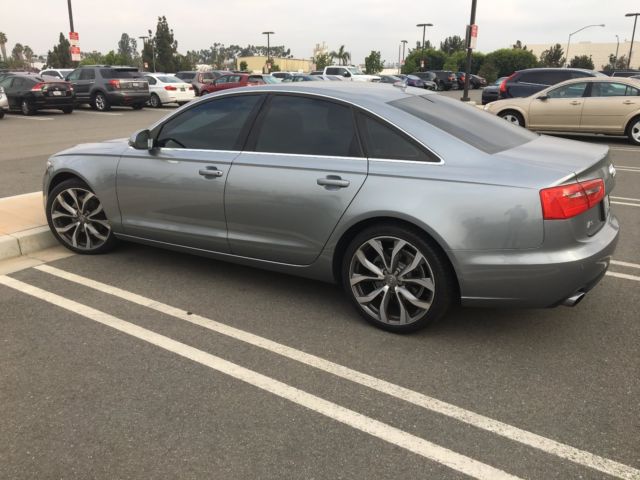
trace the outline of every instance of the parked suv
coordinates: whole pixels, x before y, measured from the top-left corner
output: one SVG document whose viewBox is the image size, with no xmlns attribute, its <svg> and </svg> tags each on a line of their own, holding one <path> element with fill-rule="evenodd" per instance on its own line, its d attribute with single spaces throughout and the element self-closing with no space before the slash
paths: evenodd
<svg viewBox="0 0 640 480">
<path fill-rule="evenodd" d="M 440 70 L 432 70 L 427 72 L 418 72 L 411 74 L 417 76 L 424 80 L 430 80 L 436 83 L 437 90 L 441 91 L 443 90 L 458 89 L 458 80 L 454 72 L 450 71 Z M 431 78 L 424 78 L 423 75 L 429 74 L 434 76 Z"/>
<path fill-rule="evenodd" d="M 147 81 L 142 78 L 142 74 L 135 67 L 102 65 L 80 67 L 71 72 L 66 78 L 74 87 L 76 96 L 75 104 L 88 104 L 93 108 L 99 111 L 107 111 L 113 106 L 131 106 L 134 110 L 142 109 L 149 100 L 150 95 Z"/>
<path fill-rule="evenodd" d="M 605 76 L 602 74 L 592 70 L 573 68 L 533 68 L 517 71 L 508 77 L 500 84 L 499 95 L 499 99 L 522 97 L 527 97 L 536 93 L 550 86 L 570 79 L 600 76 Z"/>
<path fill-rule="evenodd" d="M 175 74 L 176 77 L 187 83 L 190 83 L 194 87 L 195 95 L 200 97 L 202 90 L 202 86 L 206 84 L 210 84 L 219 77 L 232 73 L 229 71 L 223 71 L 214 70 L 205 72 L 193 71 L 180 71 Z"/>
</svg>

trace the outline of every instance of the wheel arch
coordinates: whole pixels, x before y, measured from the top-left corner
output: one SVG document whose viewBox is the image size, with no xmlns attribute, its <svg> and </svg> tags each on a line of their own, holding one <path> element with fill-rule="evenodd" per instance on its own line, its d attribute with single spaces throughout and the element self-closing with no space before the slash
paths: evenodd
<svg viewBox="0 0 640 480">
<path fill-rule="evenodd" d="M 89 188 L 93 190 L 90 183 L 82 176 L 76 172 L 68 170 L 62 170 L 57 172 L 53 175 L 49 181 L 46 192 L 48 196 L 54 188 L 63 182 L 69 180 L 73 179 L 77 179 L 81 181 L 86 184 Z"/>
<path fill-rule="evenodd" d="M 636 112 L 635 114 L 630 117 L 625 126 L 625 127 L 624 131 L 625 135 L 629 135 L 629 132 L 633 123 L 638 120 L 640 120 L 640 113 Z"/>
<path fill-rule="evenodd" d="M 347 247 L 356 236 L 365 229 L 375 225 L 389 225 L 389 224 L 411 229 L 416 231 L 439 252 L 452 271 L 455 279 L 457 298 L 460 298 L 461 289 L 460 286 L 460 279 L 454 263 L 444 247 L 445 241 L 434 232 L 431 232 L 417 223 L 409 220 L 387 215 L 382 215 L 359 220 L 342 233 L 333 251 L 332 268 L 333 277 L 337 284 L 341 286 L 341 267 Z"/>
</svg>

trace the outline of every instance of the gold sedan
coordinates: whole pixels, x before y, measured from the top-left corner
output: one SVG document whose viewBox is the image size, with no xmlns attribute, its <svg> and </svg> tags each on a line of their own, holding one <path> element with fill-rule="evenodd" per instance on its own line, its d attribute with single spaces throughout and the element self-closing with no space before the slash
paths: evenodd
<svg viewBox="0 0 640 480">
<path fill-rule="evenodd" d="M 529 97 L 505 99 L 492 102 L 485 106 L 484 110 L 499 116 L 512 123 L 537 131 L 560 132 L 595 133 L 618 135 L 626 135 L 633 144 L 640 145 L 640 80 L 629 78 L 617 78 L 593 77 L 569 80 L 549 87 Z"/>
</svg>

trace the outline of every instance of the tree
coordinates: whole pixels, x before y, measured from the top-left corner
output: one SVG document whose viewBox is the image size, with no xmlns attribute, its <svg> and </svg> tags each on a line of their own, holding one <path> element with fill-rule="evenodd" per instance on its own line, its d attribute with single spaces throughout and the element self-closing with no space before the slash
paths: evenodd
<svg viewBox="0 0 640 480">
<path fill-rule="evenodd" d="M 558 43 L 542 52 L 540 58 L 540 66 L 545 67 L 562 67 L 565 63 L 564 52 L 560 44 Z"/>
<path fill-rule="evenodd" d="M 165 16 L 158 17 L 158 21 L 155 34 L 152 40 L 155 50 L 155 59 L 156 71 L 172 72 L 175 71 L 175 64 L 174 57 L 177 52 L 177 42 L 174 38 L 173 30 L 171 30 Z"/>
<path fill-rule="evenodd" d="M 523 46 L 521 41 L 519 40 L 517 40 L 515 44 L 511 47 L 514 49 L 518 49 L 527 50 L 527 45 Z"/>
<path fill-rule="evenodd" d="M 380 72 L 384 69 L 384 63 L 381 59 L 381 55 L 380 51 L 374 51 L 372 50 L 369 55 L 370 56 L 365 57 L 365 73 L 370 75 L 374 75 Z"/>
<path fill-rule="evenodd" d="M 626 69 L 627 65 L 627 59 L 625 55 L 617 58 L 614 54 L 609 54 L 609 64 L 601 66 L 603 70 L 608 71 L 618 69 Z"/>
<path fill-rule="evenodd" d="M 487 73 L 495 71 L 495 77 L 507 76 L 518 70 L 536 67 L 538 64 L 538 60 L 534 54 L 529 50 L 517 49 L 500 49 L 490 53 L 485 56 L 483 65 L 480 69 L 479 74 L 484 77 L 489 81 L 494 76 Z"/>
<path fill-rule="evenodd" d="M 114 50 L 110 50 L 104 57 L 104 63 L 108 65 L 126 65 L 126 63 L 120 54 L 116 53 Z"/>
<path fill-rule="evenodd" d="M 582 68 L 592 70 L 594 69 L 594 64 L 591 56 L 583 55 L 579 56 L 575 56 L 570 62 L 569 66 L 575 68 Z"/>
<path fill-rule="evenodd" d="M 449 55 L 453 54 L 453 53 L 465 50 L 465 45 L 463 39 L 457 35 L 446 37 L 444 41 L 440 43 L 440 50 Z"/>
<path fill-rule="evenodd" d="M 409 74 L 417 71 L 434 70 L 442 69 L 447 58 L 445 53 L 439 50 L 429 49 L 421 50 L 423 49 L 414 49 L 416 50 L 411 50 L 405 59 L 405 63 L 402 67 L 402 73 Z M 423 59 L 425 63 L 424 68 L 421 68 L 421 62 Z"/>
<path fill-rule="evenodd" d="M 8 40 L 6 34 L 2 32 L 0 32 L 0 51 L 1 51 L 4 62 L 8 61 L 7 60 L 6 48 L 6 44 Z"/>
<path fill-rule="evenodd" d="M 248 67 L 248 65 L 246 61 L 241 61 L 239 67 L 240 70 L 243 71 L 247 71 Z"/>
<path fill-rule="evenodd" d="M 433 49 L 433 46 L 430 40 L 426 40 L 425 43 L 425 50 L 428 50 Z M 416 49 L 418 50 L 422 48 L 422 42 L 419 40 L 417 40 L 416 43 Z"/>
<path fill-rule="evenodd" d="M 69 68 L 73 67 L 73 63 L 71 59 L 70 44 L 62 32 L 61 34 L 60 32 L 58 45 L 54 46 L 52 51 L 48 51 L 46 64 L 50 68 Z"/>
<path fill-rule="evenodd" d="M 348 65 L 351 59 L 350 53 L 346 51 L 344 45 L 341 45 L 337 51 L 330 51 L 329 55 L 332 61 L 337 58 L 339 65 Z"/>
<path fill-rule="evenodd" d="M 118 43 L 118 54 L 121 61 L 123 65 L 133 65 L 138 63 L 137 42 L 135 38 L 131 38 L 127 33 L 122 33 L 121 38 Z"/>
<path fill-rule="evenodd" d="M 24 60 L 24 48 L 22 44 L 18 43 L 16 43 L 12 51 L 12 58 L 16 63 L 17 64 L 22 64 Z"/>
<path fill-rule="evenodd" d="M 332 59 L 329 53 L 319 53 L 313 60 L 316 66 L 317 71 L 318 70 L 324 70 L 325 67 L 331 65 Z"/>
<path fill-rule="evenodd" d="M 478 76 L 479 75 L 486 79 L 488 84 L 495 82 L 497 80 L 499 71 L 494 61 L 491 59 L 484 62 L 478 72 Z"/>
<path fill-rule="evenodd" d="M 82 53 L 82 60 L 80 61 L 80 65 L 93 65 L 106 64 L 105 57 L 99 51 L 93 51 L 88 53 Z"/>
<path fill-rule="evenodd" d="M 24 60 L 30 69 L 32 66 L 34 54 L 33 50 L 27 45 L 25 45 L 23 50 Z"/>
<path fill-rule="evenodd" d="M 277 72 L 281 71 L 281 70 L 278 64 L 276 64 L 272 63 L 271 66 L 270 72 Z"/>
</svg>

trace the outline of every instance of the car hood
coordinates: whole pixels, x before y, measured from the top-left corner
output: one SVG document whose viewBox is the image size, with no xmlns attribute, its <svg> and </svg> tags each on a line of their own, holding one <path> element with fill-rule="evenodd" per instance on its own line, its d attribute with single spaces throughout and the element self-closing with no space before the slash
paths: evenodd
<svg viewBox="0 0 640 480">
<path fill-rule="evenodd" d="M 119 138 L 93 143 L 86 143 L 80 144 L 57 153 L 53 156 L 84 155 L 120 155 L 128 146 L 128 138 Z"/>
</svg>

